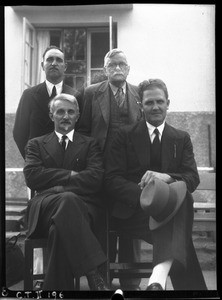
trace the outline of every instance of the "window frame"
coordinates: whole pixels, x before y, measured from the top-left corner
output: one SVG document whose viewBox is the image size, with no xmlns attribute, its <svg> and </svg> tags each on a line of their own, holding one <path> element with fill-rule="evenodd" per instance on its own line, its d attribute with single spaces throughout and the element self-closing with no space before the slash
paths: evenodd
<svg viewBox="0 0 222 300">
<path fill-rule="evenodd" d="M 22 57 L 23 55 L 22 64 L 22 75 L 21 88 L 22 92 L 27 88 L 28 88 L 34 85 L 36 81 L 35 64 L 36 66 L 36 30 L 34 26 L 29 22 L 27 18 L 23 17 L 23 44 Z M 27 36 L 31 36 L 27 32 L 30 31 L 32 34 L 32 40 L 27 40 Z M 27 53 L 27 49 L 30 49 L 29 53 Z M 28 74 L 27 75 L 27 70 L 29 70 Z"/>
</svg>

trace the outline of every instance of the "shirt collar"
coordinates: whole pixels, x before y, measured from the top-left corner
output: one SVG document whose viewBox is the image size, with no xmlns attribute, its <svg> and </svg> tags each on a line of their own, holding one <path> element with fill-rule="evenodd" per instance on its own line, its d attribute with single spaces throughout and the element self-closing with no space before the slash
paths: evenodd
<svg viewBox="0 0 222 300">
<path fill-rule="evenodd" d="M 65 135 L 68 137 L 69 141 L 73 142 L 74 129 L 72 130 L 68 133 Z M 55 132 L 59 140 L 59 143 L 62 139 L 63 134 L 60 133 L 56 131 Z"/>
<path fill-rule="evenodd" d="M 47 89 L 49 96 L 51 96 L 53 87 L 55 86 L 56 88 L 57 94 L 60 94 L 62 91 L 63 81 L 62 81 L 59 83 L 55 85 L 50 82 L 46 79 L 46 81 L 45 79 Z"/>
<path fill-rule="evenodd" d="M 162 135 L 165 125 L 165 120 L 160 126 L 156 127 L 146 121 L 147 126 L 150 137 L 151 137 L 154 132 L 155 128 L 157 128 L 159 132 L 160 140 L 162 136 Z"/>
<path fill-rule="evenodd" d="M 118 91 L 118 87 L 115 86 L 111 83 L 109 83 L 112 91 L 115 96 L 117 92 Z M 122 87 L 124 94 L 126 94 L 126 83 L 125 81 Z"/>
</svg>

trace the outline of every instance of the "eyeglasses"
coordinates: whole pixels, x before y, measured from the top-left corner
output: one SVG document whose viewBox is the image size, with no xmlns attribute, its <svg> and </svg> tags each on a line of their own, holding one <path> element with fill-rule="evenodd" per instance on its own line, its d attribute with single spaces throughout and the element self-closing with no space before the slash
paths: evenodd
<svg viewBox="0 0 222 300">
<path fill-rule="evenodd" d="M 120 69 L 123 69 L 129 66 L 127 64 L 122 62 L 123 63 L 116 64 L 118 63 L 111 63 L 107 65 L 107 68 L 114 69 L 118 68 L 117 67 L 118 65 Z"/>
</svg>

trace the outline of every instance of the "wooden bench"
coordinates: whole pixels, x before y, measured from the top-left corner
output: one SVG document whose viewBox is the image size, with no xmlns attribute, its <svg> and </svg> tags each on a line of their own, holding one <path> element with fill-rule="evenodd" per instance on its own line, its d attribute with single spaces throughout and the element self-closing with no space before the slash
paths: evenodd
<svg viewBox="0 0 222 300">
<path fill-rule="evenodd" d="M 193 232 L 208 232 L 212 237 L 215 242 L 216 236 L 216 187 L 215 189 L 216 174 L 209 172 L 199 172 L 200 179 L 200 183 L 196 190 L 193 194 L 194 202 L 194 217 Z"/>
</svg>

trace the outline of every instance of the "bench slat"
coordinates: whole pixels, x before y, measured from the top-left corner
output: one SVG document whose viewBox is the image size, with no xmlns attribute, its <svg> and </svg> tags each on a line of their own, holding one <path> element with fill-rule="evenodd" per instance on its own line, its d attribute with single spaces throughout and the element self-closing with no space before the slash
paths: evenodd
<svg viewBox="0 0 222 300">
<path fill-rule="evenodd" d="M 20 205 L 6 205 L 6 214 L 9 213 L 20 213 L 20 214 L 24 213 L 27 207 L 28 206 Z"/>
<path fill-rule="evenodd" d="M 193 204 L 194 209 L 206 209 L 215 210 L 216 208 L 215 203 L 210 203 L 206 202 L 202 203 L 204 202 L 194 202 L 194 206 Z"/>
</svg>

